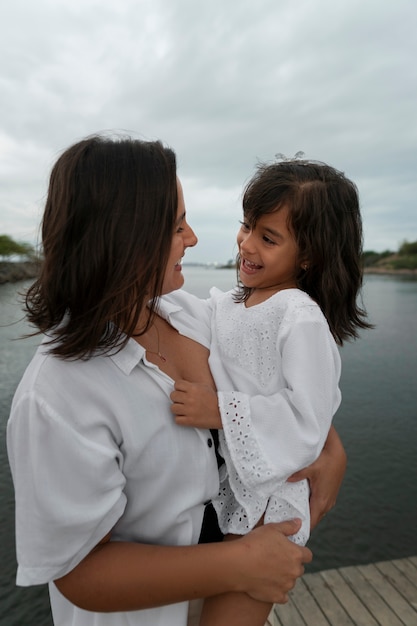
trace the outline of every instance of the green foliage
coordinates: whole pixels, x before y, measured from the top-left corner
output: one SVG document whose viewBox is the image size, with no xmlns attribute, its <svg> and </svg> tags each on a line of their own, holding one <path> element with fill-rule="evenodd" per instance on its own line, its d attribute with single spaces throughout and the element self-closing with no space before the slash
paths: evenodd
<svg viewBox="0 0 417 626">
<path fill-rule="evenodd" d="M 404 269 L 413 270 L 417 269 L 417 254 L 404 255 L 404 254 L 395 258 L 390 261 L 390 265 L 394 270 L 398 269 Z"/>
<path fill-rule="evenodd" d="M 387 250 L 381 253 L 379 253 L 372 251 L 365 251 L 363 254 L 363 263 L 365 268 L 368 268 L 376 266 L 380 269 L 395 270 L 413 270 L 417 269 L 417 241 L 413 242 L 408 242 L 404 240 L 397 253 Z"/>
<path fill-rule="evenodd" d="M 405 239 L 404 241 L 400 247 L 398 253 L 401 256 L 417 255 L 417 241 L 413 242 L 407 242 Z"/>
<path fill-rule="evenodd" d="M 363 256 L 364 267 L 369 267 L 374 265 L 386 258 L 387 258 L 395 254 L 391 251 L 387 250 L 381 253 L 370 251 L 364 251 Z"/>
<path fill-rule="evenodd" d="M 33 259 L 35 256 L 35 252 L 34 248 L 30 244 L 22 242 L 16 242 L 8 235 L 2 234 L 4 235 L 0 235 L 0 257 L 4 259 L 16 255 L 23 256 L 29 259 Z"/>
</svg>

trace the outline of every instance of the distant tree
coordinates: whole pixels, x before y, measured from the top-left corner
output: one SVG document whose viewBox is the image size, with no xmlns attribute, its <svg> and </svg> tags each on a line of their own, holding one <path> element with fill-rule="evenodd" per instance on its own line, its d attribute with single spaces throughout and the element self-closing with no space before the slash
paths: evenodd
<svg viewBox="0 0 417 626">
<path fill-rule="evenodd" d="M 394 254 L 392 251 L 386 250 L 380 253 L 373 251 L 365 251 L 363 254 L 363 261 L 365 267 L 369 267 L 390 256 Z"/>
<path fill-rule="evenodd" d="M 4 260 L 9 258 L 15 255 L 26 257 L 31 261 L 35 256 L 35 251 L 34 247 L 27 243 L 23 242 L 16 242 L 8 235 L 2 234 L 4 235 L 0 235 L 0 258 Z"/>
<path fill-rule="evenodd" d="M 402 244 L 399 249 L 398 254 L 402 256 L 409 255 L 416 255 L 417 253 L 417 241 L 412 242 L 408 242 L 406 239 Z"/>
</svg>

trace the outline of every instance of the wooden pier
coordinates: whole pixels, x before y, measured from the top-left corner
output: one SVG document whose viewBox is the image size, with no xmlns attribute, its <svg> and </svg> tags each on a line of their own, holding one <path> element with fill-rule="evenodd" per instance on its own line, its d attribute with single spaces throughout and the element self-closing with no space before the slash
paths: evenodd
<svg viewBox="0 0 417 626">
<path fill-rule="evenodd" d="M 327 570 L 312 574 L 305 574 L 290 593 L 290 600 L 286 605 L 274 605 L 274 626 L 417 626 L 417 556 L 409 558 L 358 566 L 351 566 L 338 569 Z"/>
</svg>

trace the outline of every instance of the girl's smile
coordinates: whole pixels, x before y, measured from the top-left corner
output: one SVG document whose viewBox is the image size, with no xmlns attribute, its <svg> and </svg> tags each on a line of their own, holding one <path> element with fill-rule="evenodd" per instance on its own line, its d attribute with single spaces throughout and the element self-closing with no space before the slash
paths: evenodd
<svg viewBox="0 0 417 626">
<path fill-rule="evenodd" d="M 257 269 L 258 270 L 262 268 L 262 266 L 255 264 L 244 258 L 241 258 L 241 271 L 250 274 L 255 273 Z"/>
</svg>

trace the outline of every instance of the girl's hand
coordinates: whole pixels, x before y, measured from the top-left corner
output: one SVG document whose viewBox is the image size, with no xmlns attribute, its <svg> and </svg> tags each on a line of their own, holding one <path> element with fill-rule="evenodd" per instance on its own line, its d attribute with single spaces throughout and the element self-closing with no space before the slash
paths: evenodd
<svg viewBox="0 0 417 626">
<path fill-rule="evenodd" d="M 347 457 L 341 441 L 334 427 L 332 426 L 325 444 L 321 453 L 317 460 L 306 468 L 294 474 L 289 478 L 289 482 L 296 482 L 303 479 L 308 479 L 311 491 L 310 500 L 310 506 L 311 526 L 312 530 L 318 523 L 334 506 L 346 471 Z"/>
<path fill-rule="evenodd" d="M 193 383 L 183 380 L 178 380 L 174 386 L 174 390 L 170 396 L 172 401 L 171 410 L 175 417 L 176 424 L 200 428 L 215 429 L 222 428 L 221 419 L 218 404 L 217 393 L 210 385 L 203 383 Z"/>
</svg>

